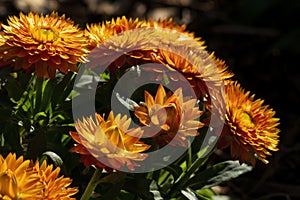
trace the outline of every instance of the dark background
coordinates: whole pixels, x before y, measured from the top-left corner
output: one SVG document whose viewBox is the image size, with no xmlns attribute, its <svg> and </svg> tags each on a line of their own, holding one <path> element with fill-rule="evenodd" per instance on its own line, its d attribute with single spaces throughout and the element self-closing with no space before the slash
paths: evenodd
<svg viewBox="0 0 300 200">
<path fill-rule="evenodd" d="M 197 37 L 201 37 L 206 43 L 207 51 L 214 52 L 216 56 L 226 61 L 232 71 L 236 74 L 235 79 L 239 80 L 243 87 L 255 94 L 257 98 L 265 99 L 265 103 L 271 105 L 277 112 L 276 116 L 281 118 L 280 151 L 274 153 L 268 166 L 259 162 L 253 171 L 214 189 L 222 194 L 238 197 L 235 199 L 254 199 L 258 200 L 269 199 L 300 199 L 300 182 L 299 175 L 300 159 L 299 155 L 300 151 L 300 108 L 299 104 L 300 82 L 299 66 L 300 50 L 300 0 L 207 0 L 203 1 L 189 0 L 165 0 L 161 1 L 153 0 L 136 1 L 132 0 L 123 1 L 119 0 L 112 1 L 89 0 L 0 0 L 0 19 L 5 25 L 8 15 L 16 15 L 21 11 L 34 11 L 46 13 L 56 10 L 61 14 L 65 14 L 84 28 L 86 23 L 98 22 L 111 19 L 112 17 L 121 16 L 159 19 L 157 18 L 173 17 L 176 23 L 181 24 L 186 23 L 188 30 L 194 32 Z M 228 157 L 228 152 L 220 152 L 221 159 Z"/>
</svg>

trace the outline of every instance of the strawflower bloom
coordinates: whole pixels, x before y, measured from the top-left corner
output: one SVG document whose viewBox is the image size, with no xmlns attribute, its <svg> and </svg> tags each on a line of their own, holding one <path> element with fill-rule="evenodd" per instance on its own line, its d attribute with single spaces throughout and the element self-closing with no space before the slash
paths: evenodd
<svg viewBox="0 0 300 200">
<path fill-rule="evenodd" d="M 15 70 L 25 69 L 27 73 L 35 72 L 38 78 L 54 78 L 57 70 L 65 74 L 69 71 L 77 72 L 77 62 L 85 62 L 88 52 L 88 40 L 83 31 L 79 29 L 77 25 L 71 20 L 64 15 L 60 16 L 54 12 L 49 15 L 41 15 L 30 12 L 26 15 L 21 12 L 19 17 L 15 16 L 9 17 L 7 26 L 2 24 L 4 34 L 0 34 L 0 66 L 13 66 Z"/>
<path fill-rule="evenodd" d="M 153 60 L 157 62 L 162 64 L 172 70 L 176 70 L 175 74 L 170 73 L 170 80 L 177 81 L 181 79 L 177 72 L 180 72 L 193 88 L 198 98 L 202 97 L 201 95 L 207 98 L 211 95 L 213 95 L 218 92 L 219 87 L 221 86 L 223 81 L 232 77 L 233 73 L 229 72 L 228 68 L 224 62 L 216 58 L 213 54 L 209 54 L 203 49 L 201 50 L 199 46 L 195 46 L 194 42 L 188 41 L 183 42 L 176 40 L 168 46 L 170 46 L 169 50 L 160 49 L 157 53 L 151 54 Z M 161 77 L 163 70 L 155 69 L 159 76 Z M 205 82 L 210 82 L 214 84 L 208 86 Z"/>
<path fill-rule="evenodd" d="M 74 140 L 78 143 L 71 151 L 81 154 L 81 161 L 87 166 L 94 165 L 99 168 L 104 168 L 109 170 L 111 168 L 119 170 L 127 165 L 129 170 L 134 170 L 135 167 L 140 166 L 136 161 L 143 161 L 148 156 L 142 153 L 150 148 L 150 146 L 138 140 L 142 137 L 143 131 L 139 128 L 129 128 L 132 119 L 127 119 L 126 115 L 122 117 L 119 113 L 115 118 L 112 111 L 106 120 L 98 114 L 95 114 L 95 122 L 92 117 L 82 119 L 82 121 L 78 120 L 75 125 L 77 132 L 70 132 L 70 134 Z"/>
<path fill-rule="evenodd" d="M 152 20 L 146 21 L 148 20 L 139 20 L 138 18 L 134 19 L 131 18 L 127 19 L 124 15 L 123 17 L 119 17 L 115 19 L 114 18 L 110 21 L 103 22 L 98 24 L 92 24 L 87 26 L 87 32 L 90 38 L 93 42 L 95 46 L 103 42 L 110 37 L 129 30 L 132 30 L 144 27 L 151 27 L 156 28 L 154 27 L 164 28 L 172 30 L 176 30 L 176 31 L 185 33 L 186 26 L 184 25 L 179 26 L 174 24 L 172 19 L 159 20 L 159 21 Z M 194 34 L 190 33 L 186 32 L 187 35 L 192 35 Z"/>
<path fill-rule="evenodd" d="M 219 59 L 213 54 L 209 54 L 205 49 L 204 42 L 194 36 L 194 34 L 186 31 L 186 25 L 177 25 L 170 19 L 166 19 L 161 21 L 130 19 L 123 17 L 97 24 L 92 24 L 87 27 L 87 34 L 90 38 L 90 44 L 92 52 L 89 56 L 90 61 L 89 68 L 103 67 L 113 74 L 117 70 L 124 72 L 133 66 L 140 66 L 141 72 L 146 73 L 149 80 L 162 81 L 164 72 L 169 79 L 171 85 L 176 84 L 180 81 L 188 81 L 193 88 L 198 98 L 202 100 L 203 96 L 207 101 L 209 110 L 212 103 L 211 98 L 216 99 L 221 93 L 223 81 L 232 77 L 233 73 L 229 72 L 225 63 Z M 143 65 L 151 63 L 154 65 Z M 210 85 L 206 85 L 209 81 Z M 217 107 L 221 105 L 213 105 Z"/>
<path fill-rule="evenodd" d="M 30 160 L 24 160 L 22 156 L 16 159 L 16 154 L 9 153 L 5 159 L 0 154 L 0 199 L 7 200 L 15 200 L 19 199 L 26 200 L 38 199 L 42 199 L 42 192 L 44 185 L 40 182 L 40 178 L 38 174 L 33 172 L 30 168 Z"/>
<path fill-rule="evenodd" d="M 151 60 L 150 52 L 154 51 L 152 42 L 158 42 L 159 38 L 155 39 L 158 36 L 153 35 L 153 30 L 147 30 L 143 28 L 163 28 L 178 31 L 193 36 L 193 33 L 184 32 L 186 26 L 184 25 L 179 26 L 174 24 L 172 19 L 167 19 L 159 21 L 149 20 L 150 21 L 129 18 L 128 20 L 124 15 L 121 19 L 120 17 L 108 21 L 96 24 L 87 25 L 87 34 L 90 39 L 90 50 L 95 50 L 90 57 L 92 59 L 97 59 L 97 63 L 104 66 L 112 64 L 110 71 L 114 72 L 115 68 L 126 68 L 125 63 L 130 64 L 126 67 L 130 67 L 133 65 L 142 64 L 144 60 Z M 130 31 L 139 29 L 142 31 Z M 122 37 L 116 37 L 121 33 Z"/>
<path fill-rule="evenodd" d="M 268 105 L 263 105 L 264 101 L 260 99 L 254 99 L 254 95 L 250 95 L 250 91 L 246 92 L 241 88 L 240 84 L 234 81 L 228 81 L 226 84 L 226 123 L 219 142 L 219 148 L 224 148 L 230 146 L 231 154 L 234 159 L 238 159 L 242 162 L 248 163 L 254 166 L 256 162 L 256 157 L 264 163 L 268 163 L 267 155 L 271 155 L 270 151 L 278 151 L 279 136 L 278 134 L 280 130 L 278 129 L 279 119 L 274 117 L 275 113 Z"/>
<path fill-rule="evenodd" d="M 88 64 L 90 68 L 93 68 L 101 66 L 102 67 L 108 68 L 111 73 L 115 72 L 116 69 L 121 70 L 125 70 L 135 65 L 144 63 L 144 60 L 151 59 L 148 54 L 152 51 L 153 47 L 153 40 L 156 36 L 154 35 L 152 30 L 147 29 L 142 31 L 127 31 L 123 32 L 119 35 L 112 35 L 109 37 L 104 37 L 103 42 L 98 43 L 101 40 L 97 40 L 98 46 L 95 49 L 93 46 L 91 53 L 88 57 L 90 61 Z M 90 32 L 94 32 L 98 31 L 99 26 L 93 25 L 90 28 Z M 152 41 L 150 41 L 146 38 L 152 38 Z M 97 35 L 93 35 L 95 36 L 90 37 L 97 37 Z"/>
<path fill-rule="evenodd" d="M 160 147 L 166 144 L 177 145 L 185 147 L 188 145 L 187 137 L 192 136 L 198 136 L 198 129 L 204 125 L 198 120 L 202 113 L 196 105 L 196 99 L 192 99 L 184 100 L 181 88 L 177 89 L 173 94 L 166 92 L 162 85 L 159 85 L 155 97 L 145 91 L 145 103 L 142 103 L 134 108 L 135 109 L 134 114 L 139 120 L 141 124 L 145 126 L 145 136 L 152 136 L 157 142 Z M 170 142 L 174 139 L 174 142 L 170 143 Z"/>
<path fill-rule="evenodd" d="M 44 187 L 42 194 L 42 199 L 45 200 L 75 200 L 77 199 L 70 197 L 72 196 L 78 192 L 78 189 L 74 187 L 70 187 L 71 182 L 72 184 L 72 179 L 63 176 L 59 176 L 60 171 L 60 167 L 53 168 L 53 165 L 47 165 L 46 161 L 43 161 L 43 162 L 40 166 L 38 162 L 36 162 L 32 170 L 40 176 L 40 181 L 43 183 Z"/>
</svg>

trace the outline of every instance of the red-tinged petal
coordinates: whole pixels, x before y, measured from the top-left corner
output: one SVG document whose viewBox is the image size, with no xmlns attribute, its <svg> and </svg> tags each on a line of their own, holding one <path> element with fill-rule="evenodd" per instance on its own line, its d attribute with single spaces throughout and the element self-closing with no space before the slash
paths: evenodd
<svg viewBox="0 0 300 200">
<path fill-rule="evenodd" d="M 69 133 L 72 138 L 78 143 L 81 143 L 81 141 L 80 137 L 77 132 L 70 131 Z"/>
<path fill-rule="evenodd" d="M 71 150 L 71 152 L 78 153 L 82 155 L 90 155 L 90 153 L 84 146 L 79 144 L 79 145 L 74 146 Z"/>
<path fill-rule="evenodd" d="M 36 63 L 36 62 L 40 61 L 41 57 L 38 55 L 32 55 L 28 57 L 28 62 L 32 64 L 32 63 Z"/>
<path fill-rule="evenodd" d="M 40 61 L 35 64 L 36 72 L 36 76 L 39 78 L 49 78 L 49 76 L 47 68 L 47 63 L 42 61 Z"/>
<path fill-rule="evenodd" d="M 50 55 L 45 52 L 43 52 L 40 54 L 41 60 L 46 61 L 50 58 Z"/>
<path fill-rule="evenodd" d="M 61 64 L 61 60 L 59 56 L 53 56 L 52 58 L 51 56 L 51 61 L 57 65 L 60 65 Z"/>
</svg>

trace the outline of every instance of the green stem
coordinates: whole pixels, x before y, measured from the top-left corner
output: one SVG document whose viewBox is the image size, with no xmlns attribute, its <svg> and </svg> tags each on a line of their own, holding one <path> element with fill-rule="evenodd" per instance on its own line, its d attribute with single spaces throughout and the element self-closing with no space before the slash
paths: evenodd
<svg viewBox="0 0 300 200">
<path fill-rule="evenodd" d="M 98 183 L 98 179 L 99 179 L 102 173 L 102 169 L 99 169 L 97 168 L 94 173 L 87 186 L 80 200 L 89 200 L 90 197 L 92 193 L 95 189 Z"/>
<path fill-rule="evenodd" d="M 191 144 L 189 144 L 190 146 L 188 149 L 187 153 L 187 157 L 186 164 L 188 170 L 192 164 L 192 149 Z"/>
<path fill-rule="evenodd" d="M 42 98 L 42 92 L 44 79 L 42 78 L 36 78 L 36 84 L 35 82 L 36 86 L 35 84 L 36 88 L 36 93 L 35 97 L 36 95 L 35 104 L 35 113 L 38 113 L 40 111 Z"/>
<path fill-rule="evenodd" d="M 183 189 L 185 185 L 192 175 L 192 174 L 196 172 L 198 168 L 204 164 L 207 160 L 209 156 L 212 153 L 210 153 L 204 157 L 201 156 L 207 151 L 208 147 L 207 145 L 206 147 L 201 150 L 197 153 L 199 154 L 197 159 L 193 162 L 187 170 L 182 177 L 179 178 L 173 187 L 171 194 L 175 196 Z"/>
<path fill-rule="evenodd" d="M 163 186 L 164 185 L 171 175 L 167 170 L 160 178 L 161 178 L 162 176 L 163 180 L 157 183 L 161 186 Z"/>
</svg>

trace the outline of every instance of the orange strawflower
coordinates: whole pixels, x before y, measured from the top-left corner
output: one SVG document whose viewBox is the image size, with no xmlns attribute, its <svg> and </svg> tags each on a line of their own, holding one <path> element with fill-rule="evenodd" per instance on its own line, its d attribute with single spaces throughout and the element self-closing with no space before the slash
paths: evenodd
<svg viewBox="0 0 300 200">
<path fill-rule="evenodd" d="M 133 20 L 132 18 L 128 19 L 124 16 L 121 18 L 119 17 L 110 21 L 108 21 L 96 24 L 87 25 L 87 33 L 95 46 L 96 46 L 112 36 L 128 30 L 130 30 L 138 28 L 145 26 L 145 21 L 140 21 L 137 19 Z"/>
<path fill-rule="evenodd" d="M 54 78 L 57 70 L 65 74 L 69 71 L 77 72 L 77 62 L 85 62 L 88 52 L 88 39 L 73 21 L 63 15 L 61 16 L 54 12 L 49 15 L 41 15 L 30 12 L 27 16 L 22 13 L 21 12 L 19 17 L 14 16 L 8 18 L 8 25 L 2 25 L 4 34 L 0 36 L 0 66 L 13 66 L 15 70 L 25 69 L 28 73 L 35 72 L 38 78 Z"/>
<path fill-rule="evenodd" d="M 223 80 L 227 79 L 233 76 L 233 73 L 229 72 L 227 67 L 224 62 L 216 58 L 213 54 L 209 54 L 203 49 L 199 46 L 193 46 L 196 44 L 192 41 L 181 42 L 177 40 L 170 44 L 169 50 L 160 49 L 157 53 L 151 54 L 154 60 L 164 65 L 169 69 L 177 72 L 172 73 L 168 72 L 169 77 L 173 81 L 177 81 L 183 78 L 179 75 L 178 71 L 183 75 L 184 79 L 188 80 L 190 84 L 193 88 L 198 98 L 204 96 L 207 98 L 212 95 L 215 95 L 215 93 L 219 93 L 220 86 L 222 85 Z M 156 68 L 156 72 L 159 72 L 157 79 L 161 78 L 161 74 L 165 70 Z M 205 82 L 211 82 L 212 84 L 208 86 Z"/>
<path fill-rule="evenodd" d="M 95 39 L 96 43 L 91 42 L 91 44 L 98 44 L 97 48 L 94 48 L 89 56 L 90 63 L 87 64 L 91 68 L 100 67 L 109 68 L 109 71 L 113 73 L 117 69 L 123 69 L 125 70 L 132 66 L 144 63 L 144 60 L 148 60 L 151 59 L 147 52 L 152 51 L 154 45 L 152 44 L 153 40 L 145 39 L 146 38 L 153 38 L 158 36 L 153 34 L 153 30 L 147 29 L 143 29 L 143 31 L 130 31 L 123 32 L 118 35 L 112 35 L 109 37 L 105 36 L 100 40 L 96 40 Z M 90 31 L 90 37 L 99 37 L 101 36 L 91 33 L 97 32 L 98 34 L 100 26 L 98 25 L 92 25 L 88 28 Z M 103 41 L 100 44 L 99 41 Z M 116 31 L 113 29 L 114 33 Z M 113 30 L 109 31 L 109 33 Z"/>
<path fill-rule="evenodd" d="M 170 84 L 180 81 L 189 81 L 199 99 L 205 97 L 210 105 L 211 103 L 211 97 L 215 98 L 221 94 L 221 88 L 223 81 L 233 76 L 233 73 L 229 72 L 224 62 L 216 58 L 213 54 L 209 54 L 205 49 L 204 42 L 199 38 L 195 38 L 193 33 L 187 32 L 185 25 L 177 25 L 170 19 L 160 21 L 148 20 L 129 19 L 123 17 L 97 24 L 93 24 L 87 27 L 87 33 L 91 40 L 90 44 L 92 48 L 95 47 L 89 57 L 92 62 L 87 65 L 91 68 L 98 67 L 108 69 L 112 74 L 117 69 L 123 72 L 134 66 L 139 65 L 142 73 L 148 73 L 147 79 L 158 81 L 162 80 L 163 73 L 166 73 L 170 80 Z M 142 64 L 153 63 L 151 66 Z M 208 81 L 211 85 L 205 85 Z"/>
<path fill-rule="evenodd" d="M 40 166 L 38 162 L 36 162 L 33 168 L 33 171 L 37 173 L 40 177 L 40 181 L 43 183 L 44 187 L 42 194 L 42 199 L 45 200 L 75 200 L 75 198 L 70 197 L 72 196 L 78 192 L 78 189 L 74 187 L 69 187 L 72 182 L 72 179 L 63 177 L 63 176 L 58 177 L 59 175 L 60 169 L 61 168 L 57 167 L 53 170 L 53 165 L 51 165 L 47 166 L 47 164 L 45 160 Z"/>
<path fill-rule="evenodd" d="M 27 200 L 38 199 L 42 199 L 42 192 L 44 185 L 40 182 L 40 178 L 38 174 L 33 172 L 30 168 L 30 160 L 24 160 L 22 156 L 16 159 L 16 154 L 10 153 L 5 159 L 0 154 L 0 199 L 7 200 L 13 200 L 18 199 Z"/>
<path fill-rule="evenodd" d="M 119 17 L 115 19 L 114 18 L 110 21 L 108 21 L 96 24 L 92 24 L 87 26 L 87 33 L 95 46 L 96 46 L 112 36 L 130 30 L 132 30 L 144 27 L 157 28 L 164 28 L 172 30 L 175 30 L 179 32 L 185 33 L 188 35 L 194 36 L 193 35 L 192 33 L 185 32 L 186 26 L 184 25 L 179 26 L 174 24 L 172 19 L 159 20 L 159 21 L 152 20 L 146 21 L 148 20 L 139 20 L 138 18 L 134 19 L 130 18 L 129 19 L 124 16 L 123 17 Z"/>
<path fill-rule="evenodd" d="M 140 165 L 135 161 L 142 161 L 148 156 L 142 153 L 150 148 L 150 146 L 138 140 L 142 137 L 143 131 L 139 128 L 129 128 L 132 119 L 127 119 L 126 115 L 122 117 L 119 113 L 115 118 L 111 111 L 106 121 L 105 119 L 98 114 L 95 115 L 96 121 L 94 121 L 92 117 L 84 118 L 83 121 L 77 121 L 75 125 L 77 132 L 70 132 L 70 134 L 74 140 L 78 143 L 71 151 L 81 154 L 81 160 L 87 166 L 92 164 L 100 168 L 112 168 L 119 170 L 127 165 L 129 170 L 134 170 L 135 167 Z"/>
<path fill-rule="evenodd" d="M 188 144 L 187 137 L 192 136 L 197 136 L 199 131 L 196 131 L 204 125 L 198 120 L 202 113 L 196 105 L 196 99 L 184 100 L 181 88 L 177 89 L 173 94 L 166 92 L 162 85 L 159 85 L 155 98 L 145 90 L 145 102 L 135 107 L 135 115 L 139 120 L 141 124 L 146 126 L 144 134 L 149 137 L 153 137 L 158 143 L 161 146 L 169 143 L 172 145 L 177 145 L 186 147 Z M 173 140 L 174 138 L 174 142 L 170 143 Z"/>
<path fill-rule="evenodd" d="M 255 100 L 253 95 L 250 96 L 250 92 L 245 92 L 237 82 L 229 81 L 226 84 L 226 123 L 219 142 L 219 148 L 230 146 L 231 150 L 231 154 L 234 159 L 238 159 L 242 162 L 251 163 L 249 164 L 255 165 L 256 161 L 256 157 L 264 163 L 268 163 L 266 156 L 271 155 L 270 151 L 278 151 L 279 136 L 278 134 L 280 130 L 276 127 L 279 125 L 279 118 L 274 118 L 275 112 L 267 105 L 263 105 L 264 101 L 260 99 Z"/>
<path fill-rule="evenodd" d="M 159 21 L 149 20 L 150 21 L 129 18 L 128 20 L 124 15 L 122 18 L 119 17 L 115 19 L 97 24 L 92 24 L 87 26 L 87 34 L 90 39 L 90 49 L 93 50 L 92 55 L 90 55 L 91 60 L 97 60 L 97 66 L 101 65 L 107 67 L 112 63 L 110 71 L 114 73 L 115 68 L 126 68 L 125 64 L 128 64 L 127 68 L 138 64 L 142 64 L 144 60 L 151 60 L 150 54 L 153 50 L 153 46 L 158 46 L 157 44 L 159 38 L 155 39 L 156 35 L 153 34 L 153 28 L 163 28 L 175 30 L 183 33 L 185 29 L 185 25 L 179 26 L 175 25 L 172 19 Z M 185 33 L 189 35 L 194 35 L 187 32 Z M 152 44 L 156 41 L 156 45 Z M 149 28 L 148 30 L 144 28 Z"/>
</svg>

